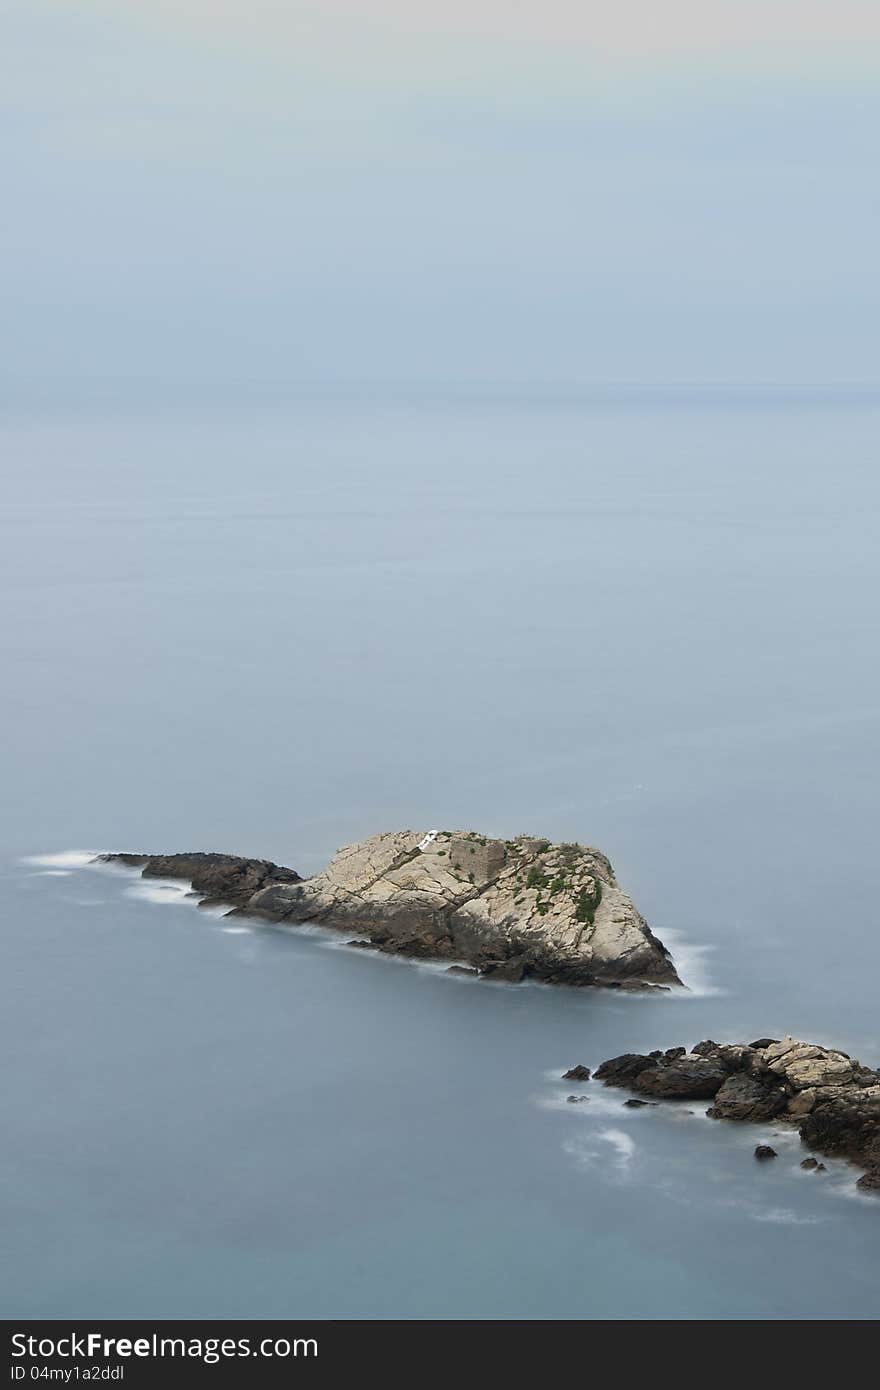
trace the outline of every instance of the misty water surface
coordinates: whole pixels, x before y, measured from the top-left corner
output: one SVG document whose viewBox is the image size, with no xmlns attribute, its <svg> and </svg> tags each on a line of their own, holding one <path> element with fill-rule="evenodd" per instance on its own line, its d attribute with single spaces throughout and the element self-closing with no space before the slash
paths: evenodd
<svg viewBox="0 0 880 1390">
<path fill-rule="evenodd" d="M 795 1032 L 880 1063 L 876 992 L 880 955 L 875 882 L 878 738 L 876 409 L 865 402 L 480 400 L 325 400 L 266 405 L 6 413 L 2 426 L 3 865 L 4 1306 L 9 1316 L 875 1317 L 880 1204 L 854 1196 L 854 1171 L 832 1164 L 826 1179 L 800 1173 L 797 1137 L 774 1139 L 778 1161 L 758 1168 L 750 1153 L 766 1130 L 718 1126 L 696 1105 L 631 1113 L 619 1093 L 588 1087 L 589 1102 L 570 1106 L 560 1072 L 629 1049 Z M 472 826 L 503 836 L 524 831 L 599 844 L 694 988 L 678 998 L 643 999 L 533 986 L 498 987 L 347 949 L 321 934 L 238 928 L 163 889 L 57 856 L 74 849 L 217 849 L 268 856 L 308 874 L 350 839 L 397 827 Z"/>
</svg>

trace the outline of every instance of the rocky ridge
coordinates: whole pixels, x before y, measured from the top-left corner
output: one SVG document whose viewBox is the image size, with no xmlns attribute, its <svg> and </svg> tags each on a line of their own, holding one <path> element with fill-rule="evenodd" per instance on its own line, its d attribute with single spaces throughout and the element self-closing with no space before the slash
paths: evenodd
<svg viewBox="0 0 880 1390">
<path fill-rule="evenodd" d="M 143 877 L 186 880 L 191 883 L 193 893 L 201 898 L 200 906 L 222 906 L 233 907 L 245 905 L 256 892 L 273 885 L 298 883 L 301 877 L 294 870 L 281 867 L 267 860 L 249 859 L 218 853 L 193 852 L 167 855 L 112 853 L 97 856 L 96 862 L 120 864 L 129 868 L 139 868 Z"/>
<path fill-rule="evenodd" d="M 840 1051 L 786 1037 L 781 1040 L 762 1038 L 750 1044 L 720 1044 L 708 1039 L 688 1050 L 682 1046 L 646 1054 L 624 1054 L 601 1063 L 593 1075 L 607 1086 L 619 1086 L 655 1099 L 712 1100 L 706 1115 L 719 1120 L 786 1123 L 796 1126 L 803 1143 L 821 1154 L 846 1158 L 867 1170 L 856 1185 L 864 1192 L 880 1192 L 880 1074 Z M 819 1171 L 823 1165 L 805 1162 L 802 1166 Z"/>
<path fill-rule="evenodd" d="M 268 861 L 213 854 L 148 855 L 116 854 L 100 856 L 101 860 L 140 868 L 144 876 L 188 879 L 209 904 L 225 903 L 236 913 L 288 924 L 317 923 L 352 933 L 377 950 L 464 963 L 484 976 L 516 982 L 530 976 L 548 982 L 645 990 L 681 984 L 670 956 L 618 884 L 610 862 L 600 851 L 577 844 L 558 844 L 526 835 L 503 841 L 470 831 L 403 831 L 382 833 L 340 850 L 325 870 L 307 879 Z"/>
</svg>

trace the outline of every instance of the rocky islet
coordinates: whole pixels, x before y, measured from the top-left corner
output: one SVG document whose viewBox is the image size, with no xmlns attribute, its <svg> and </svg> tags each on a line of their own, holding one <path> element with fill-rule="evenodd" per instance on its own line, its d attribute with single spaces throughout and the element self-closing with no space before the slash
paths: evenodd
<svg viewBox="0 0 880 1390">
<path fill-rule="evenodd" d="M 97 860 L 139 870 L 145 878 L 187 880 L 202 906 L 226 906 L 230 912 L 293 926 L 315 922 L 354 934 L 349 945 L 415 957 L 451 960 L 450 972 L 516 983 L 530 976 L 553 983 L 649 990 L 681 985 L 670 955 L 618 884 L 609 860 L 598 849 L 523 836 L 501 842 L 472 831 L 404 831 L 382 833 L 341 849 L 323 872 L 308 878 L 269 860 L 206 852 L 163 854 L 111 853 Z M 707 1115 L 719 1120 L 795 1125 L 804 1144 L 819 1153 L 848 1159 L 866 1170 L 857 1185 L 861 1191 L 880 1193 L 880 1074 L 841 1051 L 795 1039 L 762 1037 L 751 1043 L 719 1044 L 712 1040 L 642 1054 L 629 1052 L 605 1061 L 592 1074 L 593 1079 L 634 1092 L 623 1104 L 635 1110 L 670 1100 L 711 1100 Z M 592 1070 L 579 1062 L 563 1075 L 566 1080 L 586 1083 Z M 810 1157 L 800 1165 L 807 1171 L 824 1172 L 825 1165 Z M 769 1146 L 757 1145 L 758 1160 L 776 1156 Z M 570 1094 L 570 1104 L 587 1099 Z"/>
<path fill-rule="evenodd" d="M 121 853 L 100 856 L 103 861 L 140 869 L 144 877 L 187 879 L 206 905 L 227 905 L 232 912 L 292 926 L 312 922 L 347 932 L 356 944 L 410 957 L 443 960 L 487 978 L 514 984 L 529 977 L 552 983 L 647 991 L 681 985 L 671 957 L 618 883 L 608 858 L 598 850 L 575 843 L 559 844 L 525 834 L 506 841 L 467 831 L 404 830 L 382 833 L 341 849 L 324 871 L 307 878 L 267 860 L 204 853 L 157 855 Z"/>
<path fill-rule="evenodd" d="M 633 1099 L 648 1097 L 655 1104 L 663 1100 L 712 1100 L 706 1115 L 718 1120 L 774 1123 L 796 1127 L 804 1145 L 823 1155 L 844 1158 L 866 1170 L 856 1185 L 863 1192 L 880 1192 L 880 1072 L 858 1062 L 842 1051 L 786 1037 L 780 1040 L 762 1038 L 750 1044 L 719 1044 L 712 1040 L 702 1041 L 689 1050 L 679 1047 L 644 1054 L 630 1053 L 606 1060 L 594 1071 L 594 1078 L 611 1087 L 621 1087 L 637 1093 Z M 758 1145 L 754 1153 L 759 1160 L 775 1156 L 769 1145 Z M 809 1171 L 824 1171 L 824 1166 L 810 1157 L 800 1165 Z"/>
</svg>

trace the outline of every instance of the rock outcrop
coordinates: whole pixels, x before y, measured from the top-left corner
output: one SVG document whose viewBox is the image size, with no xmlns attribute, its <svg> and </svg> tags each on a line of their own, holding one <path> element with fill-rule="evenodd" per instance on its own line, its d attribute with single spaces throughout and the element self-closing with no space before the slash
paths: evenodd
<svg viewBox="0 0 880 1390">
<path fill-rule="evenodd" d="M 623 1087 L 643 1095 L 673 1099 L 711 1098 L 713 1103 L 706 1113 L 715 1119 L 760 1122 L 769 1120 L 796 1125 L 803 1143 L 820 1153 L 846 1158 L 867 1170 L 857 1184 L 862 1191 L 880 1192 L 880 1073 L 854 1060 L 843 1052 L 785 1037 L 780 1041 L 765 1037 L 751 1044 L 722 1045 L 708 1039 L 687 1051 L 681 1047 L 647 1054 L 625 1054 L 602 1063 L 593 1074 L 606 1085 Z M 823 1166 L 810 1161 L 801 1166 L 824 1172 Z"/>
<path fill-rule="evenodd" d="M 243 858 L 226 854 L 194 852 L 168 855 L 154 855 L 123 853 L 104 854 L 97 857 L 97 862 L 118 863 L 130 868 L 140 868 L 143 877 L 186 880 L 190 882 L 195 893 L 201 897 L 203 906 L 224 905 L 234 907 L 246 904 L 256 892 L 272 886 L 300 882 L 300 876 L 293 870 L 280 867 L 270 861 Z"/>
<path fill-rule="evenodd" d="M 287 924 L 318 923 L 362 937 L 379 950 L 419 957 L 465 962 L 487 977 L 514 982 L 531 977 L 555 983 L 648 989 L 681 984 L 670 956 L 618 884 L 608 859 L 597 850 L 574 844 L 556 844 L 526 836 L 501 842 L 469 831 L 405 831 L 383 833 L 340 850 L 325 870 L 307 879 L 267 861 L 220 855 L 108 855 L 101 858 L 141 868 L 145 876 L 186 878 L 212 902 L 228 902 L 236 912 Z"/>
</svg>

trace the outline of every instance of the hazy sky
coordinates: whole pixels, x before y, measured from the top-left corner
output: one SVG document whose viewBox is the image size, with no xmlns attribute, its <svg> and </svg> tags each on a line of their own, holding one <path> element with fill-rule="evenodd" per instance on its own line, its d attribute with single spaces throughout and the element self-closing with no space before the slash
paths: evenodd
<svg viewBox="0 0 880 1390">
<path fill-rule="evenodd" d="M 12 392 L 36 382 L 431 381 L 568 383 L 614 381 L 862 382 L 877 379 L 880 5 L 852 0 L 628 0 L 598 5 L 586 0 L 247 0 L 7 0 L 2 21 L 4 373 Z"/>
</svg>

